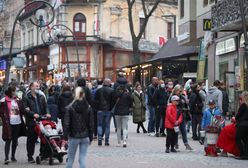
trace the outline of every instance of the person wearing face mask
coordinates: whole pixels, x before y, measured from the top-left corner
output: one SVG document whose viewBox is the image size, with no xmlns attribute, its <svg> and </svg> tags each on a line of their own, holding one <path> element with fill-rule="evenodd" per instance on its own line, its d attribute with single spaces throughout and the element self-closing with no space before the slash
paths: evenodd
<svg viewBox="0 0 248 168">
<path fill-rule="evenodd" d="M 5 92 L 5 97 L 0 100 L 0 116 L 2 120 L 3 124 L 2 131 L 2 137 L 5 142 L 5 159 L 4 164 L 9 164 L 9 157 L 10 145 L 12 148 L 11 153 L 11 160 L 12 162 L 16 162 L 15 154 L 18 143 L 18 138 L 23 135 L 25 135 L 25 127 L 24 122 L 22 117 L 24 113 L 24 108 L 23 110 L 22 102 L 17 98 L 16 93 L 16 87 L 14 86 L 9 86 L 7 90 Z M 12 146 L 11 145 L 12 142 Z"/>
<path fill-rule="evenodd" d="M 166 88 L 165 89 L 165 84 L 163 80 L 160 80 L 159 83 L 159 87 L 155 92 L 153 98 L 155 103 L 156 111 L 155 109 L 156 119 L 156 137 L 163 136 L 165 136 L 164 129 L 165 131 L 164 125 L 165 117 L 165 113 L 167 105 L 167 100 L 168 96 Z M 162 121 L 162 125 L 161 123 Z M 160 131 L 159 129 L 160 127 Z"/>
<path fill-rule="evenodd" d="M 46 115 L 49 119 L 51 117 L 50 113 L 48 109 L 47 103 L 44 96 L 40 94 L 39 93 L 39 85 L 37 82 L 33 82 L 29 85 L 30 93 L 29 91 L 24 99 L 24 106 L 26 114 L 27 135 L 27 144 L 26 144 L 28 160 L 29 163 L 35 163 L 33 157 L 35 149 L 35 144 L 37 140 L 37 135 L 35 131 L 35 126 L 36 124 L 35 119 L 37 119 L 41 116 L 42 116 Z"/>
</svg>

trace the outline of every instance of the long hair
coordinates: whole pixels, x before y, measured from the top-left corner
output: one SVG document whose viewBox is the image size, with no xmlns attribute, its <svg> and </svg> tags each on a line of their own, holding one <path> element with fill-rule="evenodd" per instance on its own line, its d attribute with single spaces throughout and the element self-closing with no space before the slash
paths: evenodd
<svg viewBox="0 0 248 168">
<path fill-rule="evenodd" d="M 245 103 L 248 107 L 248 91 L 244 91 L 244 93 L 243 91 L 241 95 L 243 99 L 243 103 Z"/>
<path fill-rule="evenodd" d="M 72 102 L 67 106 L 70 107 L 74 104 L 75 101 L 79 100 L 83 100 L 85 98 L 85 94 L 83 89 L 81 88 L 83 87 L 76 87 L 74 94 L 74 98 Z"/>
</svg>

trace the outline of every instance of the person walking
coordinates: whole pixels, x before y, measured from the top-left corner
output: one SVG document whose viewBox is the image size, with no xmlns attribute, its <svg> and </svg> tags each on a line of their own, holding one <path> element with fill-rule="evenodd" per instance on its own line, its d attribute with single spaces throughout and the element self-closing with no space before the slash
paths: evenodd
<svg viewBox="0 0 248 168">
<path fill-rule="evenodd" d="M 27 137 L 27 141 L 26 145 L 28 160 L 29 163 L 35 163 L 35 161 L 33 158 L 34 153 L 35 149 L 35 144 L 37 141 L 37 135 L 35 131 L 35 127 L 36 123 L 35 120 L 39 118 L 42 115 L 46 115 L 46 117 L 51 118 L 50 112 L 49 112 L 48 108 L 47 103 L 44 96 L 40 94 L 39 93 L 39 84 L 36 82 L 32 82 L 29 86 L 30 92 L 28 92 L 28 93 L 24 99 L 24 106 L 26 114 Z"/>
<path fill-rule="evenodd" d="M 115 109 L 114 114 L 116 119 L 117 131 L 117 138 L 118 142 L 117 146 L 121 146 L 121 132 L 123 132 L 123 147 L 127 147 L 127 143 L 128 127 L 129 114 L 130 114 L 132 108 L 132 104 L 133 102 L 131 93 L 129 92 L 128 91 L 125 86 L 120 85 L 117 89 L 115 93 Z"/>
<path fill-rule="evenodd" d="M 4 164 L 9 164 L 9 153 L 11 144 L 12 142 L 11 159 L 12 163 L 17 161 L 15 157 L 16 150 L 18 143 L 18 138 L 23 135 L 25 135 L 25 125 L 23 120 L 24 110 L 22 103 L 17 97 L 16 94 L 16 87 L 14 86 L 9 86 L 7 90 L 5 92 L 5 97 L 0 100 L 0 116 L 2 120 L 2 126 L 3 124 L 2 131 L 2 138 L 5 142 L 5 157 Z"/>
<path fill-rule="evenodd" d="M 113 94 L 114 92 L 112 88 L 111 87 L 111 80 L 109 79 L 105 79 L 101 88 L 97 89 L 96 93 L 95 94 L 94 107 L 96 108 L 97 112 L 97 121 L 98 139 L 98 146 L 102 146 L 103 131 L 105 135 L 105 146 L 109 146 L 110 125 L 111 119 L 111 113 L 113 98 Z"/>
<path fill-rule="evenodd" d="M 143 94 L 142 88 L 140 83 L 136 83 L 133 94 L 132 93 L 133 103 L 133 123 L 137 124 L 137 133 L 140 133 L 140 127 L 142 128 L 143 132 L 143 133 L 147 133 L 147 131 L 144 126 L 143 123 L 146 119 L 146 109 L 144 93 Z"/>
<path fill-rule="evenodd" d="M 93 113 L 89 104 L 86 100 L 84 91 L 81 87 L 77 87 L 75 90 L 75 94 L 74 99 L 71 104 L 69 104 L 65 113 L 64 120 L 64 134 L 66 138 L 67 136 L 69 141 L 68 144 L 68 160 L 66 166 L 66 168 L 72 168 L 75 157 L 76 152 L 78 147 L 79 147 L 79 162 L 80 168 L 84 168 L 86 167 L 85 163 L 87 151 L 89 144 L 92 142 L 93 138 L 93 131 L 94 127 L 93 118 Z"/>
</svg>

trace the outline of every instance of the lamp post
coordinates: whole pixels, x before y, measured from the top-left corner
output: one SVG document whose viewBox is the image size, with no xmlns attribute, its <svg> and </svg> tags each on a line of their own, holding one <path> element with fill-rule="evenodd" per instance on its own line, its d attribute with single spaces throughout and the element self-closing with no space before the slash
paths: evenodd
<svg viewBox="0 0 248 168">
<path fill-rule="evenodd" d="M 41 27 L 45 27 L 52 23 L 54 19 L 55 15 L 54 10 L 54 6 L 51 5 L 48 1 L 42 0 L 38 0 L 30 2 L 29 3 L 24 6 L 24 7 L 20 9 L 14 21 L 12 29 L 11 38 L 9 53 L 7 63 L 4 87 L 6 89 L 8 85 L 10 73 L 10 69 L 12 60 L 12 50 L 14 41 L 14 37 L 15 29 L 17 23 L 21 18 L 22 14 L 25 10 L 27 8 L 37 3 L 37 4 L 41 4 L 38 8 L 31 12 L 36 12 L 40 9 L 44 8 L 43 4 L 44 5 L 46 5 L 51 8 L 52 14 L 52 18 L 49 22 L 45 23 L 43 20 L 42 24 L 40 24 L 43 18 L 44 17 L 40 15 L 38 20 L 39 22 L 39 24 L 35 23 L 35 21 L 33 21 L 30 17 L 29 21 L 34 25 L 41 28 Z M 55 3 L 56 5 L 56 2 Z"/>
<path fill-rule="evenodd" d="M 247 34 L 246 21 L 244 7 L 244 0 L 239 0 L 240 12 L 241 14 L 242 26 L 244 37 L 244 49 L 243 64 L 244 80 L 244 90 L 247 90 L 248 88 L 248 69 L 247 71 L 248 65 L 248 38 Z"/>
<path fill-rule="evenodd" d="M 162 15 L 162 17 L 167 18 L 173 18 L 174 26 L 174 39 L 176 36 L 176 15 Z"/>
<path fill-rule="evenodd" d="M 68 36 L 64 35 L 58 27 L 62 27 L 69 31 L 72 34 L 74 41 L 75 39 L 76 51 L 78 66 L 78 73 L 79 77 L 82 77 L 80 65 L 78 45 L 78 41 L 77 38 L 73 32 L 68 26 L 61 24 L 54 24 L 50 29 L 50 31 L 48 31 L 49 35 L 49 37 L 48 37 L 50 41 L 48 42 L 50 43 L 54 42 L 59 43 L 64 42 L 65 44 L 65 41 Z M 69 81 L 71 77 L 70 76 L 69 57 L 67 48 L 66 47 L 67 57 L 66 55 L 67 63 L 67 69 Z M 42 38 L 43 43 L 46 44 L 48 43 Z M 46 31 L 44 30 L 42 33 L 43 33 Z"/>
</svg>

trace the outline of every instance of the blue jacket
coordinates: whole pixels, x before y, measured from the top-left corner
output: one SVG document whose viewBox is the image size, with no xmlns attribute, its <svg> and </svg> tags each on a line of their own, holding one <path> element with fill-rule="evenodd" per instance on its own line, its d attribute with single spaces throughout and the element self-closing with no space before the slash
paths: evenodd
<svg viewBox="0 0 248 168">
<path fill-rule="evenodd" d="M 217 108 L 214 109 L 214 113 L 212 116 L 212 110 L 209 108 L 205 110 L 203 114 L 201 126 L 202 129 L 204 129 L 211 124 L 211 120 L 213 116 L 220 116 L 221 114 L 220 110 Z"/>
</svg>

